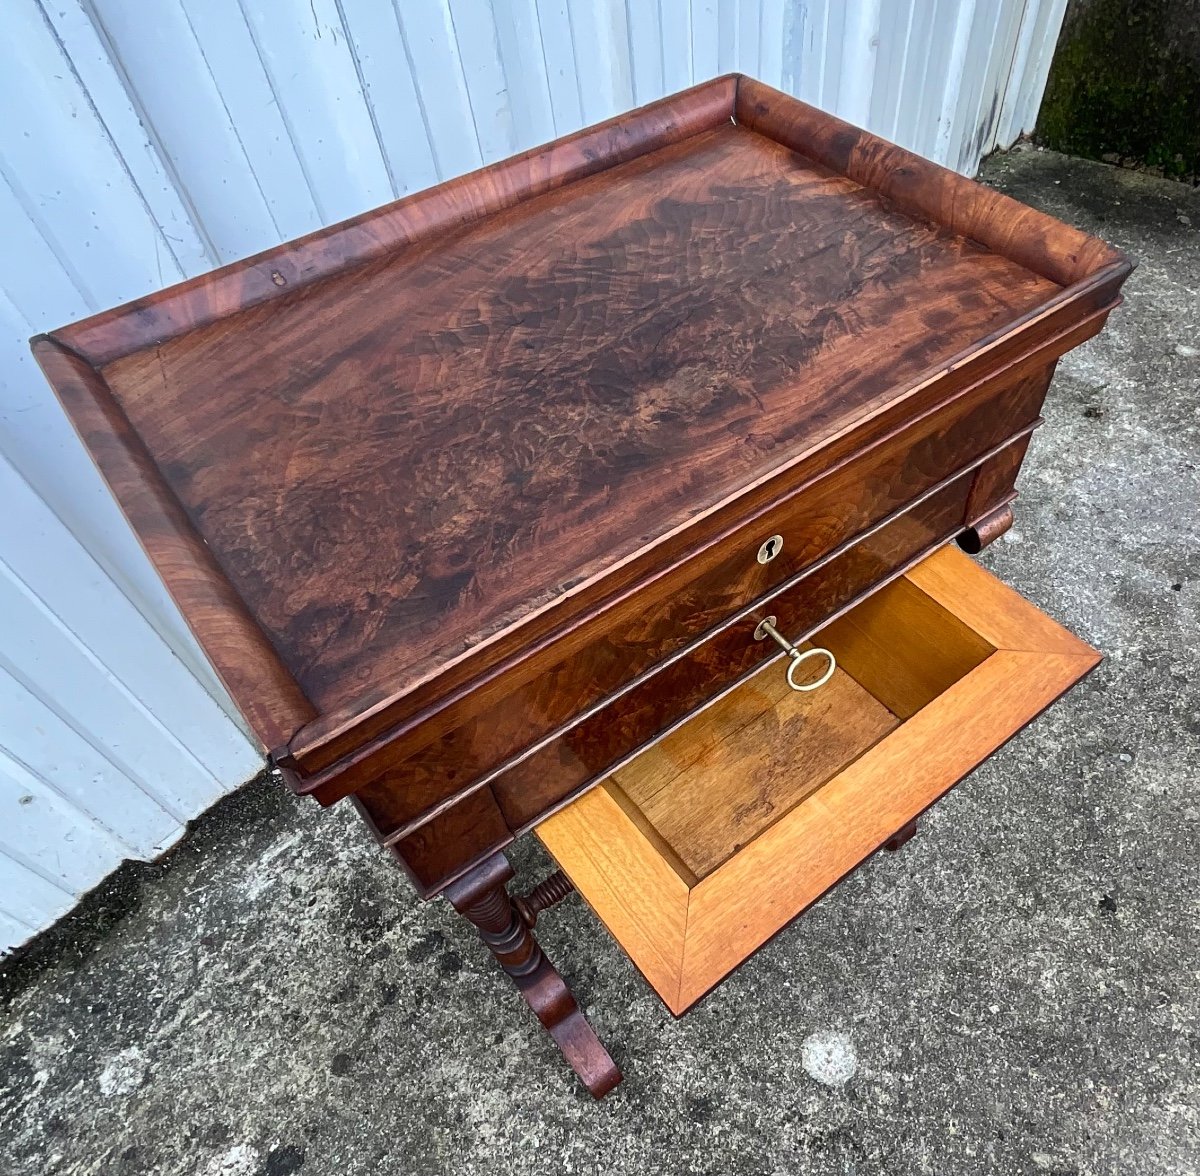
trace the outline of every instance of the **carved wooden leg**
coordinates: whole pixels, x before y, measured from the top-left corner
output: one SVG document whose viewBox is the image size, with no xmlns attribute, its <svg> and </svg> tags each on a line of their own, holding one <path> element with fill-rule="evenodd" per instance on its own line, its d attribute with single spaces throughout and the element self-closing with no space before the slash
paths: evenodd
<svg viewBox="0 0 1200 1176">
<path fill-rule="evenodd" d="M 445 894 L 455 909 L 477 927 L 481 937 L 562 1051 L 571 1066 L 593 1096 L 600 1098 L 620 1082 L 622 1075 L 583 1016 L 565 982 L 543 954 L 527 923 L 518 914 L 505 886 L 514 874 L 504 854 L 496 854 L 446 889 Z"/>
<path fill-rule="evenodd" d="M 915 818 L 897 831 L 884 845 L 885 849 L 893 852 L 898 850 L 910 840 L 917 833 L 917 822 Z"/>
<path fill-rule="evenodd" d="M 1014 517 L 1011 503 L 1006 503 L 966 529 L 958 538 L 959 547 L 970 554 L 977 554 L 984 548 L 1004 534 L 1013 525 Z"/>
</svg>

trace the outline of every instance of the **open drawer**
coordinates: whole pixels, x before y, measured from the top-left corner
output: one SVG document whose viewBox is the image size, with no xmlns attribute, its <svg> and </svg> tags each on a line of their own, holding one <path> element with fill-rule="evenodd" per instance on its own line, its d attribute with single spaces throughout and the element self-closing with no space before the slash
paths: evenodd
<svg viewBox="0 0 1200 1176">
<path fill-rule="evenodd" d="M 780 659 L 775 659 L 535 829 L 542 842 L 674 1014 L 682 1013 L 776 932 L 922 812 L 1097 664 L 1100 655 L 958 551 L 940 550 L 821 630 L 812 640 L 835 654 L 838 668 L 826 686 L 807 694 L 789 690 Z"/>
</svg>

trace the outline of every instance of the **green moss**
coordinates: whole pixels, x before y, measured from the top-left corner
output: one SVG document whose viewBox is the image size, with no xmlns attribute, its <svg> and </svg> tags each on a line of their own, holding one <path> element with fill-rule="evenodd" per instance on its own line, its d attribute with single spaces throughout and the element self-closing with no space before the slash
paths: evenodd
<svg viewBox="0 0 1200 1176">
<path fill-rule="evenodd" d="M 1037 127 L 1037 140 L 1057 150 L 1094 159 L 1118 156 L 1122 162 L 1143 164 L 1172 177 L 1195 181 L 1200 174 L 1200 0 L 1073 0 L 1059 41 Z"/>
</svg>

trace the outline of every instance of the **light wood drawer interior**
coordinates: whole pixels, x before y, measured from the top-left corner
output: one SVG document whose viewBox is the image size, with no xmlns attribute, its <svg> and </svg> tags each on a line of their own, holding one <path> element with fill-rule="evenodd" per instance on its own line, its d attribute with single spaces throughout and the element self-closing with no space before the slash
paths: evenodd
<svg viewBox="0 0 1200 1176">
<path fill-rule="evenodd" d="M 774 661 L 537 828 L 538 836 L 672 1011 L 680 1014 L 778 930 L 956 783 L 1096 664 L 1100 655 L 959 552 L 944 548 L 822 630 L 813 641 L 833 651 L 839 667 L 827 686 L 804 695 L 787 688 L 782 660 Z"/>
</svg>

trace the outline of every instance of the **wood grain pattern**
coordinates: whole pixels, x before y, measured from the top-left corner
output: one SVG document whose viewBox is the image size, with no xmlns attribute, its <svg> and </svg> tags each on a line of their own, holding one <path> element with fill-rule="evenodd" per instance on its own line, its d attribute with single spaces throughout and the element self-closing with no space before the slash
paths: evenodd
<svg viewBox="0 0 1200 1176">
<path fill-rule="evenodd" d="M 958 178 L 954 183 L 859 131 L 850 144 L 840 123 L 742 79 L 722 79 L 650 108 L 54 334 L 83 360 L 144 447 L 143 479 L 168 490 L 196 543 L 184 572 L 164 561 L 163 574 L 193 578 L 254 630 L 239 654 L 217 629 L 230 628 L 177 592 L 198 635 L 266 742 L 293 737 L 279 756 L 298 771 L 310 751 L 328 767 L 386 729 L 467 692 L 517 651 L 559 635 L 562 627 L 712 538 L 715 517 L 803 457 L 904 400 L 959 391 L 1114 303 L 1124 261 L 1105 246 Z M 124 492 L 135 528 L 152 528 L 155 513 Z M 266 681 L 280 698 L 257 703 L 250 685 Z"/>
<path fill-rule="evenodd" d="M 1015 517 L 1012 503 L 1015 493 L 1009 499 L 980 517 L 959 536 L 958 543 L 961 549 L 971 554 L 977 554 L 1006 533 L 1011 528 Z"/>
<path fill-rule="evenodd" d="M 36 338 L 32 345 L 33 355 L 62 402 L 75 429 L 103 476 L 186 620 L 199 635 L 222 680 L 266 750 L 271 749 L 318 713 L 280 662 L 268 639 L 216 565 L 213 554 L 161 477 L 144 444 L 99 376 L 85 361 L 51 338 Z"/>
<path fill-rule="evenodd" d="M 1004 195 L 805 104 L 754 79 L 741 78 L 737 88 L 735 112 L 738 122 L 782 143 L 892 200 L 898 205 L 972 239 L 1065 287 L 1109 265 L 1130 268 L 1129 260 L 1116 249 Z"/>
<path fill-rule="evenodd" d="M 946 368 L 929 374 L 900 399 L 888 401 L 842 433 L 783 463 L 771 476 L 745 488 L 711 511 L 698 513 L 686 526 L 648 547 L 637 557 L 615 565 L 488 644 L 448 664 L 435 678 L 406 694 L 394 695 L 381 688 L 354 716 L 332 712 L 307 725 L 292 741 L 285 760 L 299 789 L 304 790 L 302 773 L 336 763 L 345 770 L 386 747 L 392 759 L 439 738 L 518 685 L 532 680 L 604 624 L 606 613 L 638 596 L 642 605 L 659 600 L 676 565 L 724 544 L 746 519 L 760 515 L 820 472 L 846 460 L 858 449 L 984 388 L 996 390 L 1043 370 L 1060 355 L 1100 331 L 1112 305 L 1088 310 L 1094 293 L 1083 282 L 1068 301 L 1044 308 L 1014 332 L 1003 333 L 978 351 L 956 357 Z M 569 623 L 563 623 L 561 613 L 569 606 L 575 610 Z"/>
<path fill-rule="evenodd" d="M 909 574 L 891 583 L 822 630 L 818 640 L 836 649 L 839 664 L 894 714 L 905 720 L 943 693 L 994 651 L 994 646 L 953 613 L 915 585 L 913 568 Z"/>
<path fill-rule="evenodd" d="M 675 1012 L 691 1005 L 743 959 L 931 804 L 1084 675 L 1099 659 L 1075 655 L 997 651 L 956 688 L 937 699 L 783 819 L 691 892 L 685 954 Z"/>
<path fill-rule="evenodd" d="M 829 633 L 846 647 L 848 669 L 803 719 L 762 686 L 734 689 L 769 653 L 749 636 L 766 606 L 799 639 L 971 524 L 980 542 L 997 533 L 1056 359 L 1104 325 L 1131 264 L 1108 246 L 747 79 L 724 78 L 34 341 L 36 355 L 204 649 L 290 784 L 328 803 L 349 794 L 425 897 L 443 890 L 472 921 L 590 1088 L 602 1094 L 620 1075 L 508 900 L 502 849 L 531 824 L 614 768 L 630 787 L 597 786 L 541 826 L 577 884 L 677 1012 L 1093 663 L 1088 648 L 949 557 L 938 557 Z M 707 778 L 670 730 L 732 688 L 691 730 L 709 734 Z M 784 534 L 784 555 L 764 568 L 751 555 L 766 534 Z M 640 769 L 621 765 L 658 742 Z"/>
<path fill-rule="evenodd" d="M 1010 587 L 962 553 L 952 548 L 944 548 L 909 571 L 906 577 L 926 595 L 950 608 L 960 621 L 997 649 L 1060 653 L 1096 659 L 1098 655 L 1092 647 L 1032 605 Z"/>
<path fill-rule="evenodd" d="M 869 400 L 1047 300 L 1053 284 L 967 241 L 895 213 L 856 185 L 732 124 L 661 149 L 463 230 L 458 239 L 375 263 L 106 365 L 103 374 L 226 574 L 307 696 L 324 712 L 349 705 L 384 680 L 403 690 L 591 575 L 768 472 L 783 453 L 842 428 Z M 804 242 L 781 263 L 780 240 Z"/>
<path fill-rule="evenodd" d="M 234 315 L 248 307 L 275 300 L 367 262 L 408 249 L 633 158 L 730 120 L 737 79 L 721 77 L 405 198 L 95 316 L 55 333 L 96 367 Z"/>
<path fill-rule="evenodd" d="M 966 517 L 970 525 L 977 523 L 1000 503 L 1005 502 L 1014 491 L 1017 476 L 1031 441 L 1031 434 L 1026 434 L 990 458 L 978 468 L 968 501 Z"/>
<path fill-rule="evenodd" d="M 752 636 L 763 609 L 751 609 L 682 658 L 656 668 L 656 672 L 559 736 L 501 772 L 487 785 L 511 830 L 521 831 L 563 798 L 586 785 L 778 652 Z M 798 639 L 895 572 L 899 567 L 949 540 L 960 527 L 970 475 L 965 476 L 807 575 L 793 589 L 771 599 L 770 609 L 784 629 Z M 355 794 L 358 804 L 368 814 L 376 836 L 405 855 L 409 830 L 437 823 L 471 788 L 465 784 L 428 818 L 420 809 L 439 793 L 443 776 L 436 773 L 413 777 L 397 770 Z M 421 841 L 421 876 L 428 880 L 433 863 L 427 833 Z M 438 838 L 435 844 L 446 848 L 446 872 L 458 865 L 450 839 Z"/>
<path fill-rule="evenodd" d="M 418 893 L 423 897 L 430 897 L 477 864 L 510 845 L 514 838 L 490 788 L 485 787 L 469 793 L 437 816 L 389 847 L 396 859 L 404 868 Z M 355 801 L 370 823 L 370 815 L 356 796 Z"/>
<path fill-rule="evenodd" d="M 476 710 L 475 714 L 437 739 L 432 723 L 411 737 L 366 744 L 350 762 L 342 760 L 300 781 L 299 788 L 328 803 L 396 771 L 422 783 L 437 775 L 447 780 L 439 795 L 446 795 L 471 776 L 483 775 L 539 738 L 545 736 L 750 603 L 762 599 L 823 556 L 1004 442 L 1015 426 L 1024 429 L 1036 424 L 1048 384 L 1048 372 L 1042 371 L 996 386 L 990 382 L 963 395 L 955 402 L 912 422 L 801 485 L 795 492 L 692 557 L 670 568 L 654 586 L 634 593 L 576 627 L 568 638 L 554 644 L 562 659 L 538 658 L 503 676 L 509 692 L 492 701 L 476 691 L 454 711 Z M 765 566 L 753 557 L 764 536 L 780 533 L 784 542 L 780 556 Z M 421 733 L 426 745 L 413 747 Z"/>
<path fill-rule="evenodd" d="M 845 672 L 839 669 L 827 685 L 811 695 L 800 695 L 788 688 L 781 665 L 768 668 L 611 777 L 697 878 L 705 877 L 895 727 L 900 720 Z"/>
<path fill-rule="evenodd" d="M 672 946 L 646 976 L 674 1013 L 682 1012 L 775 932 L 905 826 L 1096 664 L 1098 654 L 956 551 L 943 548 L 818 634 L 869 691 L 877 688 L 907 716 L 894 728 L 705 875 L 682 876 L 625 813 L 635 801 L 620 790 L 620 774 L 536 827 L 539 837 L 638 965 L 660 935 Z M 627 943 L 622 888 L 602 881 L 606 868 L 587 829 L 592 818 L 604 820 L 603 853 L 636 871 L 671 870 L 677 882 L 672 899 L 657 910 L 640 909 L 635 932 Z M 673 852 L 687 861 L 685 814 L 670 839 Z M 673 959 L 680 936 L 684 952 L 675 973 L 664 972 L 663 961 Z M 735 808 L 737 786 L 708 774 L 710 787 L 728 789 Z M 753 701 L 730 705 L 741 719 Z M 702 762 L 713 758 L 713 747 L 706 745 Z M 710 830 L 700 822 L 702 848 Z M 679 885 L 687 890 L 686 904 L 678 898 Z M 904 661 L 900 674 L 889 662 Z M 663 778 L 651 770 L 652 785 Z"/>
<path fill-rule="evenodd" d="M 578 1008 L 570 989 L 542 951 L 538 942 L 506 890 L 514 872 L 503 855 L 494 855 L 448 889 L 447 897 L 456 910 L 476 927 L 482 940 L 565 1055 L 567 1061 L 594 1098 L 601 1098 L 621 1082 L 621 1073 Z"/>
<path fill-rule="evenodd" d="M 663 857 L 656 845 L 627 815 L 615 795 L 616 785 L 606 785 L 592 790 L 537 829 L 537 836 L 561 865 L 577 889 L 660 994 L 677 989 L 683 959 L 684 937 L 690 893 L 689 886 Z"/>
</svg>

